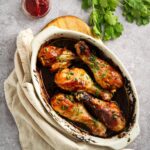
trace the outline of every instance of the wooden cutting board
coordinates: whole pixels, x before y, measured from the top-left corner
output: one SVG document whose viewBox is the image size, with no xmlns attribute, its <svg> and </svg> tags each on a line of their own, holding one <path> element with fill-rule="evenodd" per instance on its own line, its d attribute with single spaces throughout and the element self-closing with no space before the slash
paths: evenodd
<svg viewBox="0 0 150 150">
<path fill-rule="evenodd" d="M 46 27 L 54 26 L 64 29 L 72 30 L 82 32 L 84 33 L 92 36 L 91 30 L 89 26 L 83 21 L 79 18 L 74 16 L 63 16 L 59 17 L 53 20 L 46 25 L 43 29 L 48 28 Z"/>
</svg>

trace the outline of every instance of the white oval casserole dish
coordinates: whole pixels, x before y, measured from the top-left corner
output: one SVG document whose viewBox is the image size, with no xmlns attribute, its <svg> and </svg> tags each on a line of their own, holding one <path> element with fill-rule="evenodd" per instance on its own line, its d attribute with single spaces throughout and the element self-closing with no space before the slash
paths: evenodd
<svg viewBox="0 0 150 150">
<path fill-rule="evenodd" d="M 60 29 L 56 27 L 49 27 L 40 32 L 39 34 L 34 37 L 32 44 L 32 48 L 31 69 L 31 74 L 34 87 L 40 100 L 46 109 L 50 114 L 56 121 L 59 124 L 70 134 L 83 141 L 87 142 L 91 144 L 102 146 L 106 146 L 115 149 L 121 149 L 123 148 L 133 141 L 138 135 L 140 131 L 138 122 L 139 114 L 139 102 L 135 86 L 131 77 L 128 72 L 124 66 L 115 54 L 107 48 L 101 40 L 97 40 L 92 37 L 82 33 L 74 31 Z M 125 131 L 121 134 L 124 136 L 120 137 L 118 135 L 108 138 L 104 138 L 96 137 L 80 131 L 80 130 L 59 116 L 52 108 L 46 100 L 41 91 L 41 86 L 38 75 L 36 66 L 37 60 L 38 51 L 40 50 L 41 45 L 48 41 L 52 39 L 59 38 L 61 37 L 70 38 L 71 38 L 79 40 L 82 39 L 87 41 L 97 47 L 109 58 L 118 66 L 124 77 L 128 80 L 129 92 L 126 92 L 129 94 L 130 100 L 134 102 L 134 112 L 133 116 L 135 117 L 134 120 L 133 124 L 129 127 L 128 131 Z"/>
</svg>

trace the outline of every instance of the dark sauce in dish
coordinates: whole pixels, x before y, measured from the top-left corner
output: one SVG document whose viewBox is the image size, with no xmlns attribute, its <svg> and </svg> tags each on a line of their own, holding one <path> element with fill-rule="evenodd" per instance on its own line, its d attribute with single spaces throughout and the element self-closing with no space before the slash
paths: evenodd
<svg viewBox="0 0 150 150">
<path fill-rule="evenodd" d="M 128 130 L 129 126 L 134 122 L 134 115 L 133 117 L 134 109 L 134 102 L 131 101 L 128 94 L 127 94 L 125 86 L 126 86 L 128 81 L 124 76 L 124 86 L 116 91 L 112 99 L 114 101 L 116 101 L 122 111 L 124 116 L 126 120 L 126 127 L 123 131 Z M 63 90 L 56 85 L 54 81 L 55 71 L 54 73 L 50 72 L 48 68 L 42 66 L 38 60 L 37 62 L 37 71 L 41 72 L 43 82 L 47 93 L 48 93 L 49 97 L 51 97 L 57 93 L 61 93 L 70 94 L 72 93 L 64 90 Z M 50 45 L 63 48 L 65 47 L 70 50 L 74 53 L 76 54 L 76 52 L 74 46 L 78 41 L 78 40 L 67 38 L 57 38 L 59 39 L 54 39 L 49 41 L 42 45 L 42 47 L 45 46 Z M 104 55 L 104 53 L 95 46 L 86 41 L 91 51 L 98 57 L 106 61 L 117 70 L 122 74 L 119 68 L 114 64 L 112 60 Z M 79 59 L 77 59 L 72 61 L 72 65 L 68 68 L 73 67 L 83 68 L 91 77 L 92 79 L 96 84 L 94 77 L 92 73 L 86 64 Z M 65 119 L 82 130 L 90 132 L 87 127 L 84 126 L 80 123 L 73 122 L 67 119 Z M 118 134 L 120 134 L 109 130 L 107 130 L 107 138 Z M 89 108 L 85 106 L 88 111 L 92 114 L 92 112 Z M 48 101 L 50 102 L 50 98 Z"/>
</svg>

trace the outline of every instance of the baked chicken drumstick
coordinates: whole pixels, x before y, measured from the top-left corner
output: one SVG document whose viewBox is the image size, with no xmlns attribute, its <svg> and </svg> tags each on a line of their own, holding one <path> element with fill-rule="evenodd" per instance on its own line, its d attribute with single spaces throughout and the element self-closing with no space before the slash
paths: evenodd
<svg viewBox="0 0 150 150">
<path fill-rule="evenodd" d="M 93 73 L 96 81 L 99 85 L 105 89 L 107 89 L 113 91 L 113 92 L 116 91 L 117 88 L 119 88 L 123 86 L 123 81 L 122 77 L 119 72 L 118 72 L 111 66 L 105 61 L 99 58 L 94 55 L 93 55 L 88 46 L 84 41 L 80 41 L 76 44 L 75 45 L 76 51 L 79 56 L 82 60 L 82 61 L 86 63 Z"/>
<path fill-rule="evenodd" d="M 41 48 L 38 54 L 38 58 L 43 66 L 45 67 L 49 67 L 52 72 L 55 71 L 56 71 L 61 68 L 65 68 L 69 66 L 70 66 L 70 61 L 74 59 L 75 59 L 75 57 L 74 53 L 73 53 L 67 49 L 65 48 L 60 48 L 53 46 L 46 46 Z"/>
<path fill-rule="evenodd" d="M 124 129 L 125 127 L 126 122 L 124 117 L 123 117 L 122 113 L 120 109 L 116 103 L 112 101 L 103 101 L 93 97 L 87 93 L 85 92 L 78 92 L 74 95 L 76 95 L 76 99 L 82 102 L 89 107 L 93 114 L 99 121 L 103 122 L 105 126 L 113 131 L 119 132 L 120 131 Z"/>
<path fill-rule="evenodd" d="M 101 122 L 97 121 L 91 117 L 89 113 L 86 110 L 82 104 L 77 102 L 74 102 L 73 97 L 72 95 L 65 95 L 61 93 L 58 93 L 58 94 L 53 97 L 52 96 L 51 103 L 52 108 L 62 116 L 72 121 L 76 122 L 81 123 L 87 126 L 92 134 L 95 135 L 103 137 L 105 137 L 106 129 L 106 128 Z"/>
<path fill-rule="evenodd" d="M 94 85 L 94 83 L 90 77 L 85 71 L 84 69 L 78 68 L 65 68 L 65 69 L 58 71 L 55 75 L 55 83 L 61 88 L 68 91 L 76 91 L 83 90 L 94 95 L 99 96 L 104 100 L 110 100 L 112 97 L 112 93 L 111 93 L 106 90 L 101 89 Z"/>
</svg>

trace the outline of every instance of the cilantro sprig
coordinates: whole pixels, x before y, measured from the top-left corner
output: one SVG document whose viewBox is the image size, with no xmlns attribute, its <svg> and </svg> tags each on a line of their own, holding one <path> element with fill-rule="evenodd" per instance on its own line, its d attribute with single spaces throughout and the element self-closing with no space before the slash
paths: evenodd
<svg viewBox="0 0 150 150">
<path fill-rule="evenodd" d="M 137 25 L 145 25 L 149 23 L 150 21 L 150 0 L 124 0 L 123 3 L 123 14 L 128 22 L 132 22 L 131 23 L 135 21 Z"/>
<path fill-rule="evenodd" d="M 86 10 L 90 8 L 92 9 L 92 13 L 91 11 L 89 22 L 92 28 L 92 31 L 95 36 L 103 38 L 101 39 L 104 40 L 109 40 L 118 38 L 122 33 L 123 31 L 123 25 L 118 21 L 118 17 L 114 15 L 114 13 L 117 7 L 120 6 L 122 7 L 123 11 L 123 15 L 129 23 L 130 22 L 136 22 L 137 25 L 145 25 L 149 23 L 150 21 L 150 0 L 105 0 L 82 0 L 82 8 Z"/>
<path fill-rule="evenodd" d="M 92 28 L 92 30 L 95 36 L 100 37 L 104 40 L 109 40 L 114 39 L 118 37 L 122 34 L 123 28 L 122 24 L 118 21 L 118 17 L 114 15 L 114 12 L 119 3 L 119 0 L 82 0 L 82 8 L 85 9 L 92 8 L 92 11 L 90 17 L 89 22 Z"/>
</svg>

